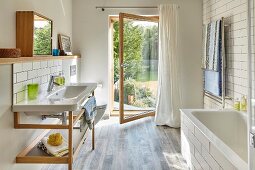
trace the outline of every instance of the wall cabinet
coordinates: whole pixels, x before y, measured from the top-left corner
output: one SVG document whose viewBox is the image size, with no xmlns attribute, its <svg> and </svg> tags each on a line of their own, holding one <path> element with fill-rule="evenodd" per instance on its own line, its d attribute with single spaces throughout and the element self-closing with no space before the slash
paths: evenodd
<svg viewBox="0 0 255 170">
<path fill-rule="evenodd" d="M 53 21 L 50 19 L 44 16 L 33 11 L 17 11 L 16 14 L 16 48 L 20 48 L 21 50 L 21 56 L 24 57 L 32 57 L 35 55 L 51 55 L 52 53 L 52 29 Z"/>
</svg>

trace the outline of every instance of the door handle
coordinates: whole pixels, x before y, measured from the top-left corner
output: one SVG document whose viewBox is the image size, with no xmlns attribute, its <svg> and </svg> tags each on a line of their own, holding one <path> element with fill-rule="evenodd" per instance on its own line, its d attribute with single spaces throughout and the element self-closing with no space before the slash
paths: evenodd
<svg viewBox="0 0 255 170">
<path fill-rule="evenodd" d="M 120 65 L 120 67 L 124 67 L 129 65 L 124 63 Z"/>
</svg>

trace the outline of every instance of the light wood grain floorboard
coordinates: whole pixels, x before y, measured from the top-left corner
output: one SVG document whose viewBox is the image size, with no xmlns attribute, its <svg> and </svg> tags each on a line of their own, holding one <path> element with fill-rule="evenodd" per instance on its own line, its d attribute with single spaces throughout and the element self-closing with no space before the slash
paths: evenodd
<svg viewBox="0 0 255 170">
<path fill-rule="evenodd" d="M 120 125 L 118 121 L 118 117 L 112 117 L 108 120 L 101 120 L 96 126 L 96 147 L 94 151 L 91 150 L 91 134 L 82 147 L 78 157 L 74 162 L 73 167 L 74 170 L 186 170 L 187 168 L 186 164 L 181 155 L 180 130 L 163 126 L 156 126 L 152 118 L 146 118 L 125 124 Z M 41 170 L 67 170 L 67 165 L 47 165 Z"/>
</svg>

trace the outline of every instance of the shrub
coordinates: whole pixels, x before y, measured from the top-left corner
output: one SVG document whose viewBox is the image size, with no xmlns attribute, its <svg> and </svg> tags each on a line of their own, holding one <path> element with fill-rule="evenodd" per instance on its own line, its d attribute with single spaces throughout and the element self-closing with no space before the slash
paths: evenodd
<svg viewBox="0 0 255 170">
<path fill-rule="evenodd" d="M 152 93 L 150 89 L 146 87 L 142 88 L 144 87 L 141 87 L 137 89 L 137 93 L 136 94 L 137 98 L 139 98 L 140 99 L 141 98 L 145 98 L 153 96 L 152 95 Z"/>
</svg>

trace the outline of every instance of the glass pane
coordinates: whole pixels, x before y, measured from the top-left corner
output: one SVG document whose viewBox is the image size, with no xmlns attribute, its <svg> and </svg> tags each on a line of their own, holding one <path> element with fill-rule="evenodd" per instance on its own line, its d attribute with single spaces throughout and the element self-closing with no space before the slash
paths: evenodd
<svg viewBox="0 0 255 170">
<path fill-rule="evenodd" d="M 153 22 L 145 21 L 137 21 L 124 19 L 124 54 L 123 52 L 124 61 L 123 65 L 124 71 L 124 110 L 131 114 L 135 114 L 144 111 L 151 110 L 155 110 L 157 90 L 158 72 L 158 24 Z M 118 104 L 119 100 L 118 87 L 119 76 L 118 43 L 118 22 L 114 22 L 114 34 L 116 34 L 114 40 L 114 71 L 115 93 L 115 108 L 117 111 L 119 106 Z"/>
</svg>

